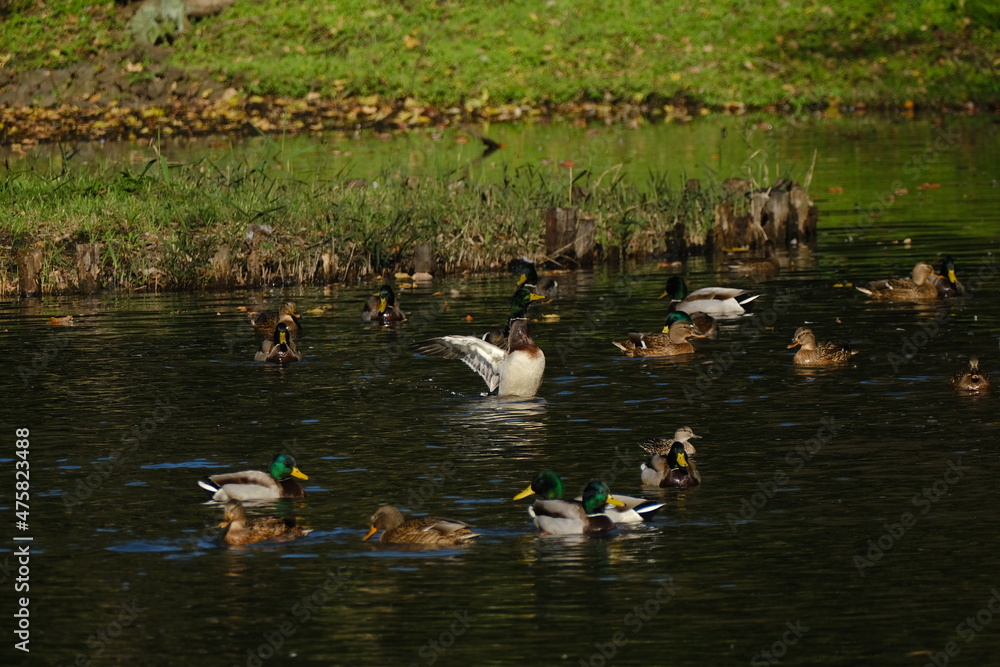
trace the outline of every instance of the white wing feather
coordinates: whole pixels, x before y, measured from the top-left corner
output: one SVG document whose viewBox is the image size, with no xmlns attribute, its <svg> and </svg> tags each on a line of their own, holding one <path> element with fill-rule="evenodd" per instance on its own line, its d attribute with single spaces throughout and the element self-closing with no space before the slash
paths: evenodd
<svg viewBox="0 0 1000 667">
<path fill-rule="evenodd" d="M 500 382 L 500 372 L 506 356 L 506 351 L 475 336 L 451 335 L 429 340 L 418 348 L 419 352 L 426 355 L 452 359 L 460 359 L 482 377 L 491 392 L 496 390 Z"/>
</svg>

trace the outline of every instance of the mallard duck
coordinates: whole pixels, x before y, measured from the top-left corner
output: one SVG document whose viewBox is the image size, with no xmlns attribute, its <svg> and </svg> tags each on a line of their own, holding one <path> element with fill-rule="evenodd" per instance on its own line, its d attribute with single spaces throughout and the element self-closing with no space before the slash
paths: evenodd
<svg viewBox="0 0 1000 667">
<path fill-rule="evenodd" d="M 762 258 L 738 258 L 731 260 L 726 267 L 735 272 L 745 275 L 751 275 L 767 277 L 776 275 L 780 270 L 780 264 L 772 241 L 765 241 Z"/>
<path fill-rule="evenodd" d="M 362 541 L 366 541 L 380 530 L 385 529 L 379 540 L 384 544 L 417 544 L 429 546 L 459 546 L 468 544 L 478 536 L 466 523 L 435 517 L 419 517 L 404 521 L 402 514 L 394 506 L 382 505 L 370 518 L 370 529 Z"/>
<path fill-rule="evenodd" d="M 255 332 L 259 335 L 268 339 L 274 336 L 276 327 L 279 322 L 284 323 L 292 336 L 297 336 L 302 331 L 301 318 L 297 311 L 295 302 L 288 300 L 279 305 L 279 311 L 265 311 L 248 315 Z"/>
<path fill-rule="evenodd" d="M 414 347 L 421 354 L 452 359 L 460 359 L 483 378 L 491 393 L 496 392 L 498 396 L 534 397 L 541 383 L 545 365 L 545 354 L 536 346 L 530 332 L 527 318 L 511 319 L 506 350 L 474 336 L 451 335 L 432 339 L 418 343 Z"/>
<path fill-rule="evenodd" d="M 618 506 L 610 502 L 605 505 L 604 511 L 615 523 L 638 523 L 649 519 L 666 503 L 659 503 L 641 498 L 630 497 L 615 494 L 614 499 L 622 504 Z M 561 478 L 555 473 L 551 471 L 544 471 L 538 473 L 527 488 L 512 499 L 518 500 L 535 494 L 546 500 L 561 500 L 563 495 L 563 484 Z M 582 503 L 582 496 L 575 499 Z"/>
<path fill-rule="evenodd" d="M 706 287 L 689 293 L 686 281 L 680 276 L 673 276 L 667 280 L 665 292 L 658 298 L 671 297 L 673 308 L 690 314 L 699 312 L 716 317 L 733 317 L 741 315 L 747 312 L 749 305 L 761 295 L 743 289 L 719 287 Z"/>
<path fill-rule="evenodd" d="M 675 441 L 666 456 L 655 454 L 648 458 L 646 462 L 641 465 L 641 480 L 644 485 L 665 488 L 679 488 L 684 489 L 700 485 L 701 477 L 693 460 L 687 457 L 685 450 L 685 442 Z"/>
<path fill-rule="evenodd" d="M 951 388 L 955 390 L 973 393 L 989 393 L 992 389 L 992 382 L 989 373 L 980 370 L 978 357 L 975 355 L 971 355 L 968 360 L 967 367 L 963 369 L 954 375 L 950 382 Z"/>
<path fill-rule="evenodd" d="M 513 260 L 508 264 L 508 270 L 512 273 L 518 276 L 518 287 L 526 286 L 535 293 L 541 295 L 545 298 L 550 298 L 558 295 L 558 282 L 552 278 L 548 277 L 539 278 L 534 264 L 526 259 L 522 258 Z"/>
<path fill-rule="evenodd" d="M 284 322 L 279 322 L 274 331 L 273 340 L 264 340 L 261 345 L 261 350 L 255 354 L 255 360 L 281 364 L 285 364 L 302 360 L 302 355 L 298 351 L 295 344 L 292 340 L 289 330 Z"/>
<path fill-rule="evenodd" d="M 604 532 L 614 529 L 615 522 L 603 511 L 608 502 L 615 506 L 620 506 L 620 502 L 612 496 L 608 487 L 604 482 L 593 480 L 584 489 L 581 502 L 554 499 L 550 500 L 542 499 L 536 500 L 528 509 L 528 513 L 533 519 L 535 525 L 541 532 L 554 535 L 581 534 L 591 534 Z"/>
<path fill-rule="evenodd" d="M 406 316 L 396 303 L 394 291 L 386 284 L 381 286 L 378 294 L 370 297 L 364 305 L 362 313 L 362 322 L 375 322 L 381 325 L 385 325 L 406 320 Z"/>
<path fill-rule="evenodd" d="M 532 302 L 544 299 L 542 295 L 533 293 L 527 286 L 521 286 L 516 291 L 511 301 L 508 320 L 502 328 L 492 330 L 483 335 L 483 340 L 502 349 L 506 349 L 511 323 L 514 319 L 526 319 L 528 308 Z"/>
<path fill-rule="evenodd" d="M 257 470 L 212 475 L 205 480 L 198 480 L 199 486 L 212 493 L 213 500 L 223 502 L 231 500 L 245 501 L 278 499 L 283 498 L 303 498 L 306 494 L 305 490 L 294 478 L 306 480 L 310 479 L 297 468 L 295 460 L 291 455 L 282 453 L 273 458 L 267 473 Z"/>
<path fill-rule="evenodd" d="M 705 337 L 695 331 L 692 323 L 687 321 L 674 321 L 667 329 L 665 326 L 666 333 L 643 333 L 629 332 L 627 341 L 620 343 L 613 340 L 612 344 L 621 349 L 625 356 L 634 357 L 669 356 L 693 353 L 695 348 L 685 339 L 692 337 Z"/>
<path fill-rule="evenodd" d="M 965 288 L 958 279 L 954 262 L 951 256 L 946 255 L 942 260 L 939 279 L 935 283 L 938 292 L 938 296 L 942 298 L 949 298 L 957 296 L 961 296 L 965 294 Z"/>
<path fill-rule="evenodd" d="M 677 429 L 674 434 L 673 438 L 662 438 L 650 440 L 640 446 L 648 453 L 651 454 L 667 455 L 675 442 L 679 442 L 683 443 L 686 456 L 690 457 L 696 455 L 696 447 L 688 441 L 693 438 L 701 438 L 702 436 L 696 435 L 690 427 L 685 426 Z"/>
<path fill-rule="evenodd" d="M 247 545 L 267 540 L 286 541 L 307 535 L 313 530 L 298 525 L 294 517 L 248 517 L 244 506 L 238 500 L 231 500 L 226 504 L 225 513 L 225 521 L 219 526 L 225 529 L 222 535 L 222 540 L 231 545 Z"/>
<path fill-rule="evenodd" d="M 867 295 L 869 298 L 877 300 L 914 301 L 937 299 L 939 296 L 936 284 L 939 279 L 934 273 L 933 267 L 925 262 L 918 262 L 914 267 L 911 273 L 911 278 L 901 278 L 889 279 L 871 282 L 866 287 L 856 286 L 856 289 Z"/>
<path fill-rule="evenodd" d="M 806 327 L 799 327 L 794 334 L 793 341 L 788 345 L 788 349 L 801 345 L 800 349 L 794 355 L 793 362 L 798 365 L 819 366 L 829 366 L 846 364 L 857 351 L 851 349 L 847 343 L 829 341 L 817 342 L 813 331 Z"/>
</svg>

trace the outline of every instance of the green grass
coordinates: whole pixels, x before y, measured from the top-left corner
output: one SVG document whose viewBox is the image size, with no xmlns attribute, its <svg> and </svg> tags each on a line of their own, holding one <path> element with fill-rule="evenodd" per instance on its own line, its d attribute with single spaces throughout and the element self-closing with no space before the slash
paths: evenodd
<svg viewBox="0 0 1000 667">
<path fill-rule="evenodd" d="M 101 243 L 102 282 L 111 289 L 193 289 L 213 284 L 211 258 L 222 248 L 232 257 L 234 284 L 310 283 L 409 269 L 415 244 L 431 243 L 437 258 L 447 271 L 499 269 L 514 255 L 544 256 L 544 210 L 551 206 L 579 205 L 596 220 L 596 241 L 601 249 L 619 248 L 631 258 L 665 250 L 666 239 L 677 221 L 686 222 L 692 241 L 702 241 L 715 221 L 713 207 L 722 198 L 740 199 L 708 184 L 698 194 L 681 193 L 683 181 L 654 175 L 639 187 L 620 177 L 617 169 L 599 175 L 553 167 L 551 172 L 528 166 L 507 173 L 496 183 L 479 185 L 470 180 L 451 180 L 443 175 L 419 179 L 398 168 L 378 176 L 378 187 L 348 188 L 342 178 L 332 181 L 315 175 L 327 171 L 314 167 L 296 174 L 277 143 L 271 143 L 266 155 L 251 163 L 234 155 L 214 161 L 172 165 L 161 158 L 134 166 L 77 164 L 71 154 L 33 163 L 26 159 L 0 170 L 0 207 L 7 212 L 0 234 L 0 292 L 10 293 L 16 286 L 16 255 L 20 249 L 41 243 L 46 264 L 43 279 L 47 291 L 73 290 L 75 244 Z M 340 266 L 332 277 L 316 273 L 325 254 Z M 248 234 L 260 240 L 254 264 Z"/>
<path fill-rule="evenodd" d="M 394 99 L 411 98 L 439 107 L 514 104 L 562 104 L 587 101 L 636 102 L 684 98 L 715 106 L 738 101 L 750 106 L 852 104 L 892 107 L 910 100 L 926 105 L 1000 102 L 1000 9 L 992 3 L 957 0 L 831 0 L 827 2 L 761 3 L 733 0 L 613 3 L 593 0 L 545 4 L 530 0 L 510 0 L 501 4 L 452 0 L 371 3 L 366 0 L 319 2 L 268 0 L 237 3 L 219 15 L 199 21 L 174 44 L 171 62 L 185 68 L 208 70 L 228 82 L 239 81 L 247 93 L 302 97 L 313 91 L 324 96 Z M 130 44 L 120 11 L 108 0 L 57 0 L 10 13 L 0 26 L 0 57 L 11 56 L 7 66 L 17 71 L 63 67 Z"/>
</svg>

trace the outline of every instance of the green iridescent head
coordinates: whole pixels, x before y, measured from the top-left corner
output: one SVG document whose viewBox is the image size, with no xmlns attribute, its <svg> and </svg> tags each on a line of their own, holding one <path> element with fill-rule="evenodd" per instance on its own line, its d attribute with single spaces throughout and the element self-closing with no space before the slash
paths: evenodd
<svg viewBox="0 0 1000 667">
<path fill-rule="evenodd" d="M 287 347 L 287 346 L 290 341 L 290 333 L 287 326 L 284 322 L 280 322 L 276 325 L 273 340 L 273 344 Z"/>
<path fill-rule="evenodd" d="M 544 299 L 544 296 L 533 293 L 529 288 L 522 286 L 517 290 L 512 298 L 510 306 L 510 317 L 518 318 L 526 316 L 527 310 L 531 302 Z"/>
<path fill-rule="evenodd" d="M 670 297 L 670 299 L 675 301 L 684 299 L 688 294 L 689 290 L 686 282 L 682 276 L 674 275 L 667 280 L 665 291 L 658 298 Z"/>
<path fill-rule="evenodd" d="M 283 481 L 291 477 L 295 477 L 301 479 L 308 479 L 308 477 L 297 468 L 294 458 L 288 454 L 283 453 L 276 456 L 271 463 L 269 470 L 271 476 L 278 481 Z"/>
<path fill-rule="evenodd" d="M 670 469 L 688 468 L 687 457 L 684 442 L 675 441 L 667 455 L 667 461 Z"/>
<path fill-rule="evenodd" d="M 675 311 L 668 314 L 664 322 L 663 333 L 668 333 L 671 325 L 676 322 L 694 323 L 689 315 L 682 311 Z"/>
<path fill-rule="evenodd" d="M 515 259 L 510 262 L 507 269 L 512 273 L 518 276 L 518 286 L 526 285 L 533 285 L 537 284 L 538 278 L 537 272 L 533 263 L 525 259 Z"/>
<path fill-rule="evenodd" d="M 612 497 L 608 485 L 601 481 L 597 480 L 592 480 L 585 488 L 582 495 L 582 501 L 585 512 L 590 515 L 604 512 L 604 506 L 609 503 L 618 506 L 623 506 L 623 504 Z"/>
<path fill-rule="evenodd" d="M 563 484 L 561 478 L 552 471 L 541 471 L 533 479 L 530 485 L 523 491 L 513 498 L 517 500 L 528 496 L 534 494 L 548 500 L 561 499 L 563 494 Z"/>
</svg>

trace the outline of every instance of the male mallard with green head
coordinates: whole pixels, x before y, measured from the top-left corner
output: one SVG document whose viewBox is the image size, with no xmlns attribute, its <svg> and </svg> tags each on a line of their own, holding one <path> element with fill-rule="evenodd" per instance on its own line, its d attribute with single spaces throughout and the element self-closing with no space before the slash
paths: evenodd
<svg viewBox="0 0 1000 667">
<path fill-rule="evenodd" d="M 516 291 L 511 300 L 508 319 L 503 328 L 491 330 L 482 336 L 483 340 L 502 349 L 507 348 L 507 340 L 512 322 L 517 319 L 526 319 L 529 306 L 534 302 L 544 299 L 542 295 L 534 293 L 526 286 L 521 286 Z"/>
<path fill-rule="evenodd" d="M 362 322 L 373 322 L 383 325 L 405 321 L 406 316 L 396 303 L 395 293 L 388 284 L 383 284 L 380 289 L 378 294 L 370 297 L 364 305 L 362 313 Z"/>
<path fill-rule="evenodd" d="M 226 503 L 225 516 L 225 521 L 219 526 L 225 529 L 222 535 L 223 541 L 231 545 L 246 545 L 268 540 L 281 541 L 286 541 L 307 535 L 313 530 L 299 526 L 294 517 L 254 517 L 248 516 L 244 507 L 239 501 L 233 500 Z"/>
<path fill-rule="evenodd" d="M 301 331 L 301 318 L 297 311 L 295 302 L 286 299 L 279 307 L 279 311 L 265 311 L 248 315 L 255 332 L 260 336 L 270 339 L 274 336 L 276 327 L 280 323 L 284 323 L 289 333 L 293 336 L 297 336 Z"/>
<path fill-rule="evenodd" d="M 213 500 L 223 502 L 231 500 L 245 501 L 268 500 L 287 498 L 303 498 L 307 493 L 295 478 L 305 480 L 310 479 L 297 468 L 295 460 L 291 455 L 283 453 L 274 457 L 266 473 L 258 470 L 253 470 L 213 475 L 204 480 L 198 480 L 199 486 L 212 493 Z"/>
<path fill-rule="evenodd" d="M 583 534 L 593 534 L 605 532 L 614 529 L 615 522 L 606 514 L 604 508 L 609 503 L 615 506 L 624 506 L 621 502 L 611 495 L 610 488 L 603 482 L 594 479 L 585 488 L 580 502 L 557 499 L 538 499 L 528 509 L 529 515 L 533 517 L 535 526 L 543 533 L 554 535 Z"/>
<path fill-rule="evenodd" d="M 548 277 L 539 278 L 534 264 L 526 259 L 522 258 L 513 260 L 508 264 L 508 270 L 512 273 L 518 276 L 518 287 L 526 286 L 533 292 L 540 295 L 544 298 L 552 298 L 558 294 L 558 282 L 552 278 Z"/>
<path fill-rule="evenodd" d="M 701 484 L 701 477 L 693 460 L 687 457 L 684 442 L 676 441 L 671 447 L 667 455 L 653 454 L 641 467 L 641 478 L 644 485 L 665 488 L 674 488 L 687 489 Z"/>
<path fill-rule="evenodd" d="M 609 502 L 605 505 L 604 510 L 614 523 L 638 523 L 650 519 L 666 503 L 659 503 L 641 498 L 630 497 L 616 494 L 614 498 L 620 505 Z M 534 494 L 545 500 L 561 500 L 563 495 L 563 483 L 560 477 L 552 471 L 544 471 L 538 473 L 527 488 L 515 496 L 512 500 L 519 500 Z M 582 496 L 576 500 L 582 503 Z"/>
<path fill-rule="evenodd" d="M 806 327 L 801 327 L 796 330 L 792 342 L 788 345 L 788 349 L 801 345 L 799 349 L 794 356 L 793 361 L 796 365 L 815 366 L 832 366 L 848 364 L 853 355 L 857 354 L 857 350 L 852 350 L 847 343 L 828 341 L 817 342 L 816 338 L 812 330 Z"/>
<path fill-rule="evenodd" d="M 427 340 L 415 345 L 416 351 L 424 355 L 461 360 L 480 375 L 486 383 L 491 393 L 495 392 L 499 396 L 534 397 L 541 383 L 545 366 L 545 356 L 532 339 L 527 318 L 516 318 L 511 320 L 506 350 L 474 336 L 451 335 Z"/>
<path fill-rule="evenodd" d="M 695 332 L 693 323 L 678 318 L 661 333 L 644 333 L 630 332 L 627 340 L 621 343 L 614 341 L 611 343 L 620 349 L 626 357 L 635 357 L 672 356 L 693 353 L 696 349 L 686 340 L 691 337 L 705 337 Z"/>
<path fill-rule="evenodd" d="M 917 262 L 911 273 L 911 278 L 896 278 L 870 282 L 866 287 L 856 286 L 857 290 L 865 294 L 871 299 L 883 301 L 914 301 L 931 300 L 939 298 L 938 289 L 936 285 L 939 279 L 936 275 L 932 266 L 925 262 Z"/>
<path fill-rule="evenodd" d="M 362 541 L 366 541 L 380 530 L 384 530 L 379 541 L 384 544 L 416 544 L 426 546 L 465 546 L 480 535 L 473 532 L 470 526 L 462 522 L 435 517 L 419 517 L 404 521 L 402 514 L 395 507 L 384 505 L 379 507 L 370 519 L 370 529 Z"/>
<path fill-rule="evenodd" d="M 279 322 L 274 331 L 273 340 L 264 340 L 261 345 L 261 350 L 255 354 L 255 360 L 281 364 L 285 364 L 302 360 L 302 355 L 298 351 L 296 346 L 285 323 Z"/>
<path fill-rule="evenodd" d="M 953 376 L 950 382 L 951 389 L 964 392 L 982 394 L 989 393 L 992 389 L 992 382 L 989 373 L 980 370 L 978 357 L 975 355 L 970 355 L 967 366 Z"/>
<path fill-rule="evenodd" d="M 685 312 L 689 314 L 702 313 L 715 317 L 734 317 L 742 315 L 747 311 L 751 303 L 761 296 L 744 289 L 720 287 L 705 287 L 690 293 L 686 282 L 682 276 L 674 275 L 667 280 L 665 291 L 658 298 L 670 297 L 672 309 Z"/>
<path fill-rule="evenodd" d="M 947 255 L 942 259 L 939 277 L 935 284 L 940 298 L 948 298 L 965 295 L 965 289 L 957 277 L 957 273 L 954 261 L 951 256 Z"/>
</svg>

